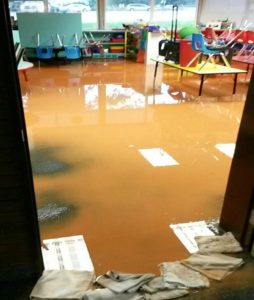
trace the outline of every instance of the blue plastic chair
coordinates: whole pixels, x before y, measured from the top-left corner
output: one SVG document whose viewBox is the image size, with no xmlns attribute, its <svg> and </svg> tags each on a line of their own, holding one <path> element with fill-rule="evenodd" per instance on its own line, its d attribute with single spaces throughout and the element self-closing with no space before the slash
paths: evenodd
<svg viewBox="0 0 254 300">
<path fill-rule="evenodd" d="M 38 59 L 39 63 L 39 67 L 40 65 L 40 60 L 48 60 L 53 58 L 53 48 L 49 46 L 40 46 L 36 47 L 36 55 Z"/>
<path fill-rule="evenodd" d="M 65 53 L 66 59 L 77 59 L 81 58 L 81 50 L 79 46 L 65 46 Z"/>
<path fill-rule="evenodd" d="M 220 49 L 211 49 L 206 47 L 205 42 L 203 35 L 200 33 L 193 33 L 192 36 L 192 48 L 193 50 L 198 52 L 196 56 L 188 63 L 187 67 L 191 66 L 194 61 L 198 59 L 201 55 L 205 55 L 208 56 L 207 60 L 202 64 L 199 70 L 200 70 L 210 61 L 215 65 L 216 65 L 215 61 L 213 57 L 214 56 L 219 55 L 222 59 L 224 63 L 227 67 L 230 67 L 230 65 L 225 56 L 224 52 L 220 51 Z"/>
<path fill-rule="evenodd" d="M 42 59 L 49 59 L 53 57 L 53 48 L 48 46 L 39 46 L 37 47 L 36 48 L 36 52 L 37 58 Z"/>
</svg>

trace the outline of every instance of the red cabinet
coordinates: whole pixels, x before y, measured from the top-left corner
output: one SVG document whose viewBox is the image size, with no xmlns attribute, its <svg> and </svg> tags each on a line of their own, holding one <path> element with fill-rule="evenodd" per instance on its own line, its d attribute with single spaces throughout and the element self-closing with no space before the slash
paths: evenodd
<svg viewBox="0 0 254 300">
<path fill-rule="evenodd" d="M 179 62 L 181 66 L 187 66 L 190 61 L 197 55 L 197 52 L 192 49 L 191 42 L 192 44 L 191 40 L 187 39 L 182 39 L 184 40 L 180 40 L 180 45 Z M 195 66 L 197 62 L 196 60 L 191 66 Z"/>
</svg>

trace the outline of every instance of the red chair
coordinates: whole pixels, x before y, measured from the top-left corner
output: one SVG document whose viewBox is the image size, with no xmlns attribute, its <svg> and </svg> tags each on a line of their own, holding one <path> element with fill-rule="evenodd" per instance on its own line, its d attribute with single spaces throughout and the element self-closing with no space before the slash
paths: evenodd
<svg viewBox="0 0 254 300">
<path fill-rule="evenodd" d="M 206 27 L 204 31 L 204 36 L 205 38 L 207 43 L 210 44 L 217 41 L 217 36 L 213 28 L 211 27 Z"/>
<path fill-rule="evenodd" d="M 253 56 L 254 52 L 254 31 L 248 31 L 247 34 L 247 46 L 246 51 L 245 51 L 248 56 L 248 60 L 249 59 Z"/>
<path fill-rule="evenodd" d="M 244 32 L 240 33 L 236 41 L 237 42 L 242 44 L 242 47 L 237 54 L 237 56 L 246 55 L 252 51 L 254 47 L 254 31 L 242 31 Z"/>
<path fill-rule="evenodd" d="M 218 37 L 218 38 L 220 41 L 224 41 L 226 43 L 234 41 L 236 36 L 236 30 L 228 29 L 224 30 Z"/>
</svg>

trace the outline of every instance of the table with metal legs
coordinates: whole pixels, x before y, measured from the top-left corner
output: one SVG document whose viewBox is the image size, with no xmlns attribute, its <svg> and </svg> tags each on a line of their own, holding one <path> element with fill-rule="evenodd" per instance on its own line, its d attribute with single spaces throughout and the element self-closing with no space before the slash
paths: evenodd
<svg viewBox="0 0 254 300">
<path fill-rule="evenodd" d="M 233 94 L 237 93 L 236 92 L 236 89 L 238 74 L 247 73 L 247 71 L 245 70 L 229 67 L 217 64 L 207 63 L 204 67 L 200 69 L 200 66 L 192 67 L 184 67 L 169 61 L 165 61 L 163 57 L 158 59 L 151 59 L 156 62 L 155 63 L 154 80 L 154 84 L 155 86 L 155 82 L 157 73 L 158 65 L 161 64 L 165 66 L 168 66 L 177 69 L 181 71 L 181 76 L 182 78 L 184 72 L 186 72 L 198 75 L 201 77 L 199 88 L 198 96 L 202 96 L 203 87 L 205 76 L 213 75 L 234 74 Z"/>
</svg>

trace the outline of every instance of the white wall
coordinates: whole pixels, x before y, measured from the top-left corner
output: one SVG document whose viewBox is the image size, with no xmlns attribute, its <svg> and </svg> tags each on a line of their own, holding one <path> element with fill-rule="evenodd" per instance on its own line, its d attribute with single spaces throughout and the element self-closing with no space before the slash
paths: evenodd
<svg viewBox="0 0 254 300">
<path fill-rule="evenodd" d="M 230 21 L 234 22 L 236 27 L 239 27 L 242 19 L 248 19 L 249 22 L 254 22 L 254 11 L 249 9 L 253 4 L 253 0 L 199 0 L 201 7 L 199 21 L 203 23 L 206 23 L 210 21 L 215 21 L 224 20 L 228 18 Z"/>
<path fill-rule="evenodd" d="M 253 29 L 254 27 L 254 0 L 247 0 L 247 11 L 246 16 L 250 22 L 253 22 L 252 27 Z"/>
</svg>

